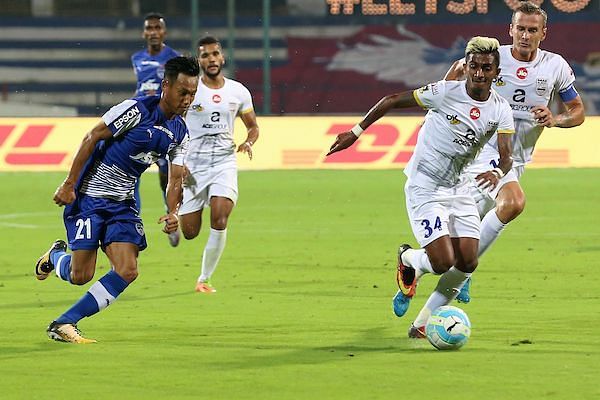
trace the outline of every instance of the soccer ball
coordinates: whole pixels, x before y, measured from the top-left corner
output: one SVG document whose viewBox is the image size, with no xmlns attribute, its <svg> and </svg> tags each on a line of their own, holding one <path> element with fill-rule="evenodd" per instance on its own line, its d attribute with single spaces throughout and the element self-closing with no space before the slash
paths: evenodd
<svg viewBox="0 0 600 400">
<path fill-rule="evenodd" d="M 452 306 L 441 306 L 435 310 L 429 318 L 426 325 L 426 336 L 430 343 L 436 348 L 440 350 L 456 350 L 463 346 L 467 341 L 471 332 L 471 324 L 469 319 L 465 312 L 459 308 Z"/>
</svg>

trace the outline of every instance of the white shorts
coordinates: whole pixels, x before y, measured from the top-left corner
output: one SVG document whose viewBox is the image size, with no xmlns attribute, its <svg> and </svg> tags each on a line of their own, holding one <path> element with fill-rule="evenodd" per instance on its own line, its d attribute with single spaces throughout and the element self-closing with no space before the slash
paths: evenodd
<svg viewBox="0 0 600 400">
<path fill-rule="evenodd" d="M 184 183 L 182 204 L 179 210 L 179 215 L 183 215 L 192 213 L 201 210 L 206 206 L 210 206 L 210 199 L 215 196 L 228 198 L 232 200 L 234 204 L 238 201 L 237 167 L 228 165 L 224 167 L 214 166 L 201 171 L 194 171 Z"/>
<path fill-rule="evenodd" d="M 495 206 L 495 200 L 501 188 L 506 184 L 510 182 L 518 182 L 520 177 L 524 173 L 525 166 L 523 165 L 513 167 L 499 182 L 497 186 L 492 190 L 482 189 L 478 187 L 475 179 L 477 175 L 495 168 L 494 165 L 498 165 L 499 160 L 497 154 L 489 152 L 482 152 L 478 158 L 466 169 L 466 171 L 472 186 L 471 192 L 477 204 L 479 214 L 482 219 L 484 215 Z"/>
<path fill-rule="evenodd" d="M 412 184 L 408 180 L 405 186 L 406 205 L 413 232 L 420 246 L 424 247 L 440 237 L 447 235 L 453 238 L 458 237 L 466 237 L 479 239 L 480 233 L 480 220 L 475 202 L 470 192 L 471 186 L 467 183 L 451 188 L 426 189 Z"/>
</svg>

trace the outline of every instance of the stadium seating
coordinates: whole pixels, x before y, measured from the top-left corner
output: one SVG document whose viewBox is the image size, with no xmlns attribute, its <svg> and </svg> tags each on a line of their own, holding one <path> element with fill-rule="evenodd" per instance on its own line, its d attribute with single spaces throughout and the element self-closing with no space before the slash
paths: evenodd
<svg viewBox="0 0 600 400">
<path fill-rule="evenodd" d="M 498 37 L 503 44 L 509 41 L 506 24 L 444 24 L 442 29 L 439 24 L 375 25 L 333 24 L 313 18 L 274 18 L 271 30 L 271 112 L 276 113 L 364 113 L 366 105 L 375 102 L 384 94 L 411 88 L 442 77 L 451 62 L 461 57 L 467 38 L 480 34 Z M 79 19 L 57 18 L 2 18 L 3 35 L 0 41 L 0 83 L 3 99 L 17 102 L 75 106 L 81 115 L 100 115 L 110 106 L 133 94 L 135 81 L 130 62 L 130 54 L 144 47 L 140 20 L 107 18 Z M 597 114 L 600 109 L 600 57 L 589 35 L 600 36 L 600 23 L 596 22 L 554 23 L 542 48 L 563 54 L 573 68 L 589 114 Z M 241 19 L 236 29 L 235 54 L 236 78 L 244 82 L 252 92 L 257 110 L 261 112 L 263 99 L 262 40 L 262 27 L 259 20 Z M 168 19 L 168 44 L 177 50 L 189 53 L 192 46 L 187 19 Z M 200 34 L 209 33 L 220 37 L 226 45 L 227 29 L 223 20 L 216 20 L 210 25 L 201 26 Z"/>
</svg>

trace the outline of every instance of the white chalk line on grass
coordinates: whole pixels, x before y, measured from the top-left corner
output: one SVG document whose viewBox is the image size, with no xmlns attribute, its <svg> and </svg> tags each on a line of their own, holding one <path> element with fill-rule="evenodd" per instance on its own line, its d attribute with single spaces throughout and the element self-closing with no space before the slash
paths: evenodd
<svg viewBox="0 0 600 400">
<path fill-rule="evenodd" d="M 0 214 L 0 226 L 12 228 L 25 229 L 39 229 L 45 227 L 44 225 L 34 224 L 27 224 L 9 221 L 22 218 L 32 218 L 46 216 L 53 216 L 57 214 L 56 212 L 24 212 L 22 213 Z"/>
</svg>

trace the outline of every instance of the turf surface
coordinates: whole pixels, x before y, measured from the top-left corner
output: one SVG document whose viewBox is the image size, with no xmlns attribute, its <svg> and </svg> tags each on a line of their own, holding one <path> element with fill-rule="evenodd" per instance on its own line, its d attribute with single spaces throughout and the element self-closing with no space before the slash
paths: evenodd
<svg viewBox="0 0 600 400">
<path fill-rule="evenodd" d="M 79 324 L 86 335 L 100 340 L 98 344 L 81 346 L 51 342 L 45 336 L 46 325 L 79 298 L 88 286 L 76 287 L 52 278 L 40 283 L 32 276 L 34 262 L 55 238 L 65 237 L 60 210 L 51 201 L 53 191 L 64 177 L 62 173 L 0 173 L 3 198 L 0 220 L 0 307 L 2 318 L 0 349 L 0 398 L 152 399 L 156 398 L 273 399 L 591 399 L 600 398 L 600 290 L 600 278 L 597 271 L 600 248 L 600 169 L 528 170 L 522 182 L 528 197 L 527 208 L 480 263 L 472 289 L 473 302 L 463 307 L 474 325 L 470 342 L 458 352 L 438 352 L 425 341 L 408 340 L 405 332 L 437 280 L 426 276 L 406 317 L 398 320 L 391 312 L 391 298 L 395 292 L 395 251 L 401 242 L 416 244 L 407 222 L 402 189 L 404 181 L 401 171 L 284 171 L 240 173 L 240 200 L 231 218 L 226 250 L 213 281 L 219 292 L 214 296 L 193 293 L 206 234 L 172 249 L 156 221 L 163 211 L 155 174 L 143 178 L 143 212 L 149 248 L 140 255 L 140 277 L 110 308 Z M 107 259 L 101 255 L 95 279 L 107 272 Z"/>
</svg>

